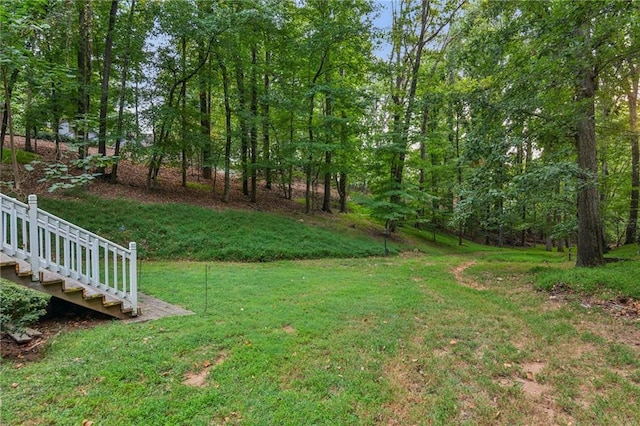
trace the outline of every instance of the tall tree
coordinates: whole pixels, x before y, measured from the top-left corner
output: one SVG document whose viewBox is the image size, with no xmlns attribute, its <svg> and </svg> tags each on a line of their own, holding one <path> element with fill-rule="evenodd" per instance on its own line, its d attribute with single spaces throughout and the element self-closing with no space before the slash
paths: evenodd
<svg viewBox="0 0 640 426">
<path fill-rule="evenodd" d="M 107 122 L 108 102 L 109 86 L 112 64 L 112 54 L 114 31 L 117 16 L 118 6 L 118 0 L 112 0 L 110 7 L 103 62 L 103 69 L 101 87 L 100 109 L 99 116 L 98 149 L 98 153 L 103 156 L 106 156 Z M 98 173 L 104 173 L 104 168 L 100 168 Z"/>
<path fill-rule="evenodd" d="M 88 143 L 90 102 L 92 67 L 92 45 L 91 40 L 92 10 L 90 0 L 80 0 L 77 2 L 78 20 L 78 40 L 77 63 L 77 77 L 78 81 L 77 104 L 76 133 L 78 137 L 79 149 L 79 155 L 82 159 L 87 155 L 88 149 Z"/>
<path fill-rule="evenodd" d="M 638 92 L 640 80 L 640 70 L 635 60 L 628 61 L 630 83 L 627 88 L 627 100 L 629 112 L 629 125 L 631 152 L 631 188 L 629 212 L 625 235 L 625 244 L 631 244 L 636 242 L 637 234 L 640 186 L 640 150 L 638 120 L 638 111 L 637 107 L 638 99 Z"/>
</svg>

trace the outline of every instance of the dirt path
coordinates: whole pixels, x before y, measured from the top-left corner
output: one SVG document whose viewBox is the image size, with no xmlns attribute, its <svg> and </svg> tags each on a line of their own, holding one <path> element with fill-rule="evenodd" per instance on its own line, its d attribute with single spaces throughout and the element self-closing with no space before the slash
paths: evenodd
<svg viewBox="0 0 640 426">
<path fill-rule="evenodd" d="M 485 290 L 487 289 L 476 281 L 471 279 L 465 278 L 464 274 L 465 270 L 477 263 L 475 260 L 471 260 L 464 263 L 456 267 L 451 270 L 458 284 L 467 287 L 479 290 Z"/>
</svg>

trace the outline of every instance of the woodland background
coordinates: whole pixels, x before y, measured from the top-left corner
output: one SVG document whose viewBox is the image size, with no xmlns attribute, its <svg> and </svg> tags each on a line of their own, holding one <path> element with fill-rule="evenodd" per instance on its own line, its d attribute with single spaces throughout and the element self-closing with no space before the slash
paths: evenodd
<svg viewBox="0 0 640 426">
<path fill-rule="evenodd" d="M 208 196 L 229 200 L 234 176 L 242 180 L 242 194 L 253 203 L 260 192 L 271 191 L 291 200 L 295 184 L 303 184 L 305 212 L 343 212 L 362 205 L 392 233 L 400 226 L 445 230 L 466 238 L 497 245 L 528 245 L 539 241 L 561 250 L 577 243 L 577 266 L 603 265 L 606 248 L 638 241 L 639 149 L 637 115 L 640 45 L 640 4 L 636 2 L 397 0 L 387 2 L 326 0 L 186 1 L 128 0 L 3 0 L 0 4 L 0 74 L 2 82 L 2 148 L 7 160 L 0 171 L 3 191 L 20 191 L 21 175 L 15 134 L 25 136 L 24 150 L 34 150 L 33 139 L 43 138 L 74 147 L 80 160 L 74 183 L 102 179 L 118 184 L 118 162 L 124 159 L 146 166 L 145 186 L 152 191 L 166 165 L 179 166 L 185 188 L 188 170 L 197 169 L 202 179 L 224 179 L 223 191 Z M 70 168 L 55 163 L 27 165 L 26 169 L 43 166 L 53 189 L 68 187 Z M 69 124 L 69 133 L 59 132 L 62 123 Z M 97 155 L 88 155 L 91 145 L 97 145 Z M 374 22 L 390 22 L 378 29 Z"/>
</svg>

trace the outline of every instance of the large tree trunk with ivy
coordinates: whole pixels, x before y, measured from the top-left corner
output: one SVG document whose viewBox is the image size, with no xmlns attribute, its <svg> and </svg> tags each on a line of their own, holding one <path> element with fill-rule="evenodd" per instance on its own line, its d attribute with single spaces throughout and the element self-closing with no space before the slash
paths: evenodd
<svg viewBox="0 0 640 426">
<path fill-rule="evenodd" d="M 597 184 L 597 166 L 595 120 L 595 97 L 597 76 L 594 67 L 586 66 L 581 69 L 581 80 L 576 90 L 576 101 L 578 105 L 578 120 L 575 133 L 578 166 L 582 170 L 581 183 L 578 193 L 577 207 L 578 223 L 577 266 L 598 266 L 604 264 L 603 254 L 604 250 L 603 230 L 600 215 L 600 199 Z"/>
</svg>

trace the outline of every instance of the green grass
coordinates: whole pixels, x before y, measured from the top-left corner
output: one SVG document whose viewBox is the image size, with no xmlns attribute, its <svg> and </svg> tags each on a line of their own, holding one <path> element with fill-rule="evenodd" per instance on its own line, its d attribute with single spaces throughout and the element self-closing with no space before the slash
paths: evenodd
<svg viewBox="0 0 640 426">
<path fill-rule="evenodd" d="M 541 293 L 526 291 L 527 273 L 518 273 L 536 265 L 539 261 L 525 262 L 519 252 L 503 251 L 501 260 L 484 261 L 482 256 L 430 254 L 391 258 L 303 260 L 265 263 L 142 262 L 140 274 L 141 291 L 194 311 L 195 315 L 135 324 L 113 322 L 92 329 L 61 334 L 49 342 L 44 360 L 32 363 L 3 362 L 0 368 L 0 384 L 3 396 L 1 424 L 79 424 L 86 419 L 101 424 L 246 424 L 250 425 L 349 424 L 546 424 L 551 409 L 554 424 L 640 424 L 639 350 L 631 342 L 615 336 L 638 334 L 637 324 L 610 321 L 607 317 L 566 307 L 555 308 Z M 484 283 L 489 290 L 479 291 L 456 284 L 451 268 L 475 259 L 476 264 L 465 272 Z M 542 365 L 534 380 L 545 388 L 542 396 L 531 396 L 522 389 L 532 362 Z M 201 387 L 185 385 L 184 379 L 207 370 Z"/>
<path fill-rule="evenodd" d="M 383 241 L 356 232 L 346 233 L 311 225 L 303 220 L 269 213 L 229 210 L 220 211 L 177 204 L 143 204 L 125 200 L 113 201 L 87 195 L 58 199 L 44 198 L 39 201 L 41 207 L 58 216 L 118 243 L 125 245 L 130 241 L 136 241 L 142 258 L 165 259 L 244 261 L 271 261 L 280 259 L 365 257 L 384 254 Z M 397 252 L 396 245 L 391 245 L 391 252 Z"/>
<path fill-rule="evenodd" d="M 16 149 L 16 159 L 19 164 L 27 164 L 39 158 L 39 155 L 19 149 Z M 12 159 L 11 156 L 11 150 L 8 148 L 2 148 L 2 164 L 11 164 Z"/>
<path fill-rule="evenodd" d="M 423 231 L 404 229 L 404 241 L 391 241 L 393 248 L 409 249 L 400 256 L 352 258 L 382 249 L 378 226 L 357 215 L 303 217 L 303 221 L 259 212 L 218 211 L 177 205 L 141 204 L 82 196 L 77 199 L 45 200 L 41 203 L 47 210 L 118 241 L 136 240 L 155 261 L 140 261 L 139 278 L 140 291 L 194 311 L 195 315 L 131 324 L 114 321 L 91 329 L 60 333 L 47 343 L 43 360 L 37 362 L 3 361 L 0 367 L 2 402 L 0 424 L 81 424 L 85 419 L 100 424 L 208 425 L 215 424 L 278 425 L 479 424 L 590 424 L 613 425 L 640 424 L 640 376 L 639 323 L 594 310 L 550 300 L 546 293 L 533 290 L 563 279 L 582 292 L 637 294 L 638 258 L 627 248 L 610 256 L 630 259 L 598 269 L 575 269 L 567 254 L 550 253 L 540 249 L 498 249 L 467 243 L 459 248 L 456 238 Z M 332 259 L 286 260 L 261 263 L 171 261 L 166 259 L 217 259 L 224 258 L 255 260 L 325 256 Z M 462 283 L 457 282 L 453 270 L 464 264 Z M 201 387 L 184 383 L 195 375 L 202 379 Z M 539 395 L 526 391 L 531 384 L 540 387 Z M 475 283 L 485 290 L 468 287 L 463 283 Z M 223 253 L 217 243 L 237 254 Z"/>
<path fill-rule="evenodd" d="M 630 245 L 613 251 L 606 256 L 623 260 L 609 263 L 602 267 L 596 268 L 552 267 L 537 269 L 538 274 L 535 287 L 549 291 L 557 284 L 583 295 L 594 295 L 608 300 L 620 296 L 625 296 L 640 300 L 640 257 L 637 253 L 637 247 Z"/>
</svg>

